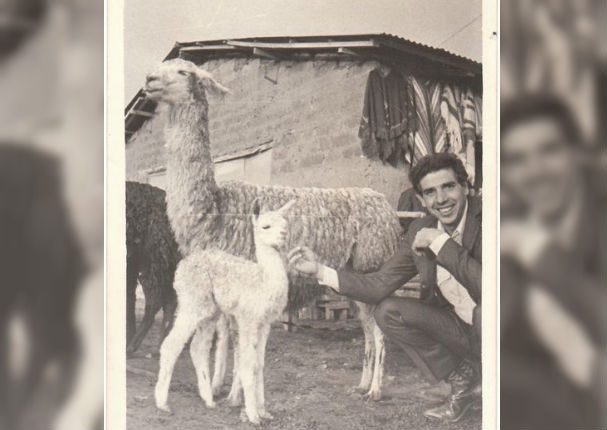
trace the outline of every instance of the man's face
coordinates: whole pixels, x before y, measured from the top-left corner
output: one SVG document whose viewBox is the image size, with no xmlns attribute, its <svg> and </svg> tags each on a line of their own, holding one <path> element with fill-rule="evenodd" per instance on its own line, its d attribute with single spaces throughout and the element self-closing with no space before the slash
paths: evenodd
<svg viewBox="0 0 607 430">
<path fill-rule="evenodd" d="M 502 148 L 501 153 L 501 177 L 506 191 L 512 192 L 514 198 L 520 200 L 532 212 L 545 219 L 555 218 L 562 214 L 570 197 L 575 179 L 577 167 L 569 145 L 565 138 L 561 129 L 554 120 L 540 118 L 531 120 L 513 126 L 501 139 Z"/>
<path fill-rule="evenodd" d="M 460 222 L 465 206 L 466 199 L 468 194 L 468 189 L 467 185 L 461 185 L 456 178 L 455 173 L 452 169 L 448 168 L 429 173 L 421 179 L 420 184 L 421 192 L 421 196 L 418 195 L 423 206 L 443 224 L 447 228 L 455 229 Z"/>
</svg>

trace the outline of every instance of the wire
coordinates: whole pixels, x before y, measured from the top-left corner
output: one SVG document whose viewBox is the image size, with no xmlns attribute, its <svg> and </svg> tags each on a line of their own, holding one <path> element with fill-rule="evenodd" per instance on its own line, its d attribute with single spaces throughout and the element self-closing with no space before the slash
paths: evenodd
<svg viewBox="0 0 607 430">
<path fill-rule="evenodd" d="M 483 14 L 479 14 L 470 21 L 461 27 L 442 41 L 436 45 L 439 47 L 467 28 L 480 18 Z"/>
</svg>

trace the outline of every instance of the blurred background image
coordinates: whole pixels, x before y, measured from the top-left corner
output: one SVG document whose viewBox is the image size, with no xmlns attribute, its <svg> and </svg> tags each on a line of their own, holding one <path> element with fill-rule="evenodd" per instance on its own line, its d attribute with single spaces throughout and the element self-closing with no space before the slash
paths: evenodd
<svg viewBox="0 0 607 430">
<path fill-rule="evenodd" d="M 606 2 L 602 0 L 513 0 L 501 2 L 501 112 L 500 116 L 501 148 L 501 234 L 500 238 L 501 272 L 501 428 L 506 429 L 536 429 L 606 428 L 606 358 L 607 298 L 605 269 L 607 236 L 605 203 L 607 178 L 605 170 L 606 66 Z"/>
<path fill-rule="evenodd" d="M 103 427 L 103 302 L 103 0 L 0 0 L 0 194 L 0 429 L 97 429 Z"/>
</svg>

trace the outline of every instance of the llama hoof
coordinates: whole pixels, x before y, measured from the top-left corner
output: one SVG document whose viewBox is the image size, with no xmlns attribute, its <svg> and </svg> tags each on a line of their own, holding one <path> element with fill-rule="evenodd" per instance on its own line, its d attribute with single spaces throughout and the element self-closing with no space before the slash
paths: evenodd
<svg viewBox="0 0 607 430">
<path fill-rule="evenodd" d="M 212 409 L 216 408 L 217 404 L 213 401 L 206 401 L 204 402 L 207 408 Z"/>
<path fill-rule="evenodd" d="M 157 408 L 161 411 L 172 415 L 173 413 L 170 407 L 166 403 L 164 404 L 157 404 Z"/>
<path fill-rule="evenodd" d="M 222 386 L 215 386 L 217 387 L 212 387 L 212 392 L 213 396 L 217 396 L 221 394 Z"/>
<path fill-rule="evenodd" d="M 351 393 L 362 394 L 366 393 L 369 389 L 369 387 L 365 387 L 360 385 L 352 387 L 349 391 L 350 391 Z"/>
<path fill-rule="evenodd" d="M 240 418 L 241 422 L 249 422 L 254 425 L 259 425 L 261 422 L 259 415 L 254 415 L 250 416 L 247 414 L 245 409 L 243 408 L 240 413 Z"/>
<path fill-rule="evenodd" d="M 232 395 L 231 392 L 226 399 L 226 400 L 231 407 L 237 407 L 241 406 L 242 402 L 240 396 L 236 395 Z"/>
<path fill-rule="evenodd" d="M 261 410 L 263 411 L 259 411 L 259 415 L 261 419 L 266 420 L 273 420 L 274 418 L 274 416 L 265 410 Z"/>
<path fill-rule="evenodd" d="M 382 396 L 380 391 L 376 390 L 370 390 L 370 391 L 364 394 L 363 396 L 363 400 L 368 401 L 380 401 Z"/>
</svg>

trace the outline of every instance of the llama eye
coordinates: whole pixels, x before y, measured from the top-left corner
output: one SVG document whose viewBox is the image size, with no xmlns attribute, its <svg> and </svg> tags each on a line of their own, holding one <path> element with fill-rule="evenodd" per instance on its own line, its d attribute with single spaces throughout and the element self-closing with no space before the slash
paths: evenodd
<svg viewBox="0 0 607 430">
<path fill-rule="evenodd" d="M 263 228 L 261 229 L 265 229 L 263 230 L 268 229 L 271 227 L 269 225 L 265 225 L 261 227 Z"/>
<path fill-rule="evenodd" d="M 178 73 L 184 76 L 189 76 L 190 74 L 190 72 L 184 70 L 180 70 L 179 72 L 178 70 Z"/>
</svg>

